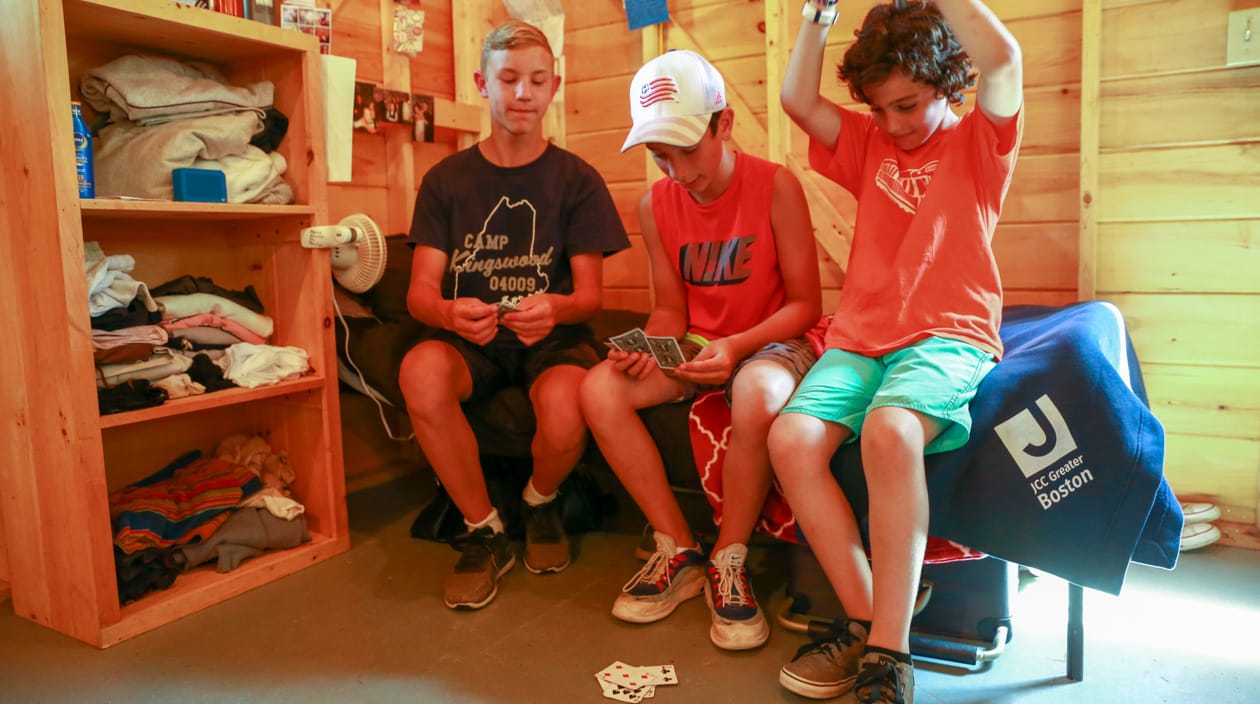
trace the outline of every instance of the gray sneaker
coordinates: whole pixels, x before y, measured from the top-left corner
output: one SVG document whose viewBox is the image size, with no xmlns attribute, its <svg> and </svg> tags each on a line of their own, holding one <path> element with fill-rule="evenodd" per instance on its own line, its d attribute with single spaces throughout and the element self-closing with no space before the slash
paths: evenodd
<svg viewBox="0 0 1260 704">
<path fill-rule="evenodd" d="M 848 695 L 839 700 L 839 704 L 913 704 L 914 694 L 914 673 L 912 664 L 901 662 L 890 656 L 882 653 L 868 653 L 861 659 L 859 672 L 854 684 Z"/>
<path fill-rule="evenodd" d="M 486 605 L 497 595 L 497 583 L 500 577 L 507 573 L 515 564 L 515 558 L 505 533 L 495 532 L 488 526 L 469 533 L 464 540 L 461 557 L 444 581 L 444 603 L 451 608 L 477 609 Z"/>
<path fill-rule="evenodd" d="M 858 664 L 864 651 L 868 633 L 865 627 L 853 621 L 844 621 L 834 626 L 817 639 L 799 649 L 793 660 L 781 668 L 780 683 L 783 687 L 801 696 L 818 699 L 833 698 L 851 691 L 858 673 Z"/>
<path fill-rule="evenodd" d="M 525 529 L 524 564 L 529 571 L 536 574 L 556 573 L 566 568 L 571 563 L 571 545 L 564 528 L 559 501 L 553 500 L 538 506 L 533 506 L 523 502 L 522 513 Z"/>
</svg>

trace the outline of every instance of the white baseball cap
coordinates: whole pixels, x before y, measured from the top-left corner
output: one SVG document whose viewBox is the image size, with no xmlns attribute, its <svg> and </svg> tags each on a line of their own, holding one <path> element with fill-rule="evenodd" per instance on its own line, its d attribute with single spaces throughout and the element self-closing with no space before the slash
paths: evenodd
<svg viewBox="0 0 1260 704">
<path fill-rule="evenodd" d="M 726 108 L 724 81 L 716 69 L 700 55 L 688 50 L 672 50 L 646 63 L 635 75 L 630 88 L 630 102 L 633 125 L 622 147 L 622 153 L 635 145 L 652 142 L 681 147 L 691 147 L 701 140 L 713 113 Z"/>
</svg>

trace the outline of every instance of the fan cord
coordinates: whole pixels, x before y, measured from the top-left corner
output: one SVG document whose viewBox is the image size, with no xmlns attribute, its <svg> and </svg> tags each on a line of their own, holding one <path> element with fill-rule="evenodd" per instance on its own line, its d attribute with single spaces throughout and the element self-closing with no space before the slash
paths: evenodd
<svg viewBox="0 0 1260 704">
<path fill-rule="evenodd" d="M 379 394 L 372 386 L 368 384 L 361 371 L 351 357 L 349 348 L 351 333 L 348 325 L 338 305 L 334 294 L 332 300 L 335 313 L 345 333 L 345 340 L 344 349 L 346 362 L 357 375 L 367 395 L 376 404 L 381 422 L 389 439 L 399 442 L 408 442 L 415 438 L 414 432 L 405 438 L 395 436 L 385 415 Z"/>
</svg>

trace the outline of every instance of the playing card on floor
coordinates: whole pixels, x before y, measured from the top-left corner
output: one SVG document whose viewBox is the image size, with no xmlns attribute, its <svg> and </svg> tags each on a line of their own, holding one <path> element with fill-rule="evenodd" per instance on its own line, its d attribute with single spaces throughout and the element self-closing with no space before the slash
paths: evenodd
<svg viewBox="0 0 1260 704">
<path fill-rule="evenodd" d="M 598 680 L 606 698 L 628 702 L 632 704 L 636 704 L 644 699 L 649 698 L 654 696 L 654 686 L 647 686 L 637 689 L 628 687 L 603 680 Z"/>
<path fill-rule="evenodd" d="M 634 703 L 655 696 L 655 686 L 678 684 L 673 664 L 641 667 L 633 666 L 617 661 L 595 674 L 604 692 L 605 697 Z"/>
</svg>

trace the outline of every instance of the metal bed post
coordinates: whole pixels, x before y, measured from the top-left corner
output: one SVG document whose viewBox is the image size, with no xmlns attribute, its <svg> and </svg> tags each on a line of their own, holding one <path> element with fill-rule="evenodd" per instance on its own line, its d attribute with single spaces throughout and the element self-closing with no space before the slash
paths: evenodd
<svg viewBox="0 0 1260 704">
<path fill-rule="evenodd" d="M 1069 680 L 1076 682 L 1083 681 L 1084 640 L 1083 625 L 1083 589 L 1079 584 L 1068 583 L 1068 613 L 1067 636 L 1067 670 L 1066 675 Z"/>
</svg>

